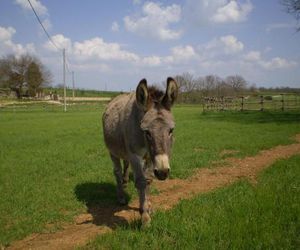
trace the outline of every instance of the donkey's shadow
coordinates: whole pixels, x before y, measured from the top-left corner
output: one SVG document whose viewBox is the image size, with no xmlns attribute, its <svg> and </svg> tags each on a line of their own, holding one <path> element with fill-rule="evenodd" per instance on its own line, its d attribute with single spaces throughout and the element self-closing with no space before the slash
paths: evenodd
<svg viewBox="0 0 300 250">
<path fill-rule="evenodd" d="M 131 210 L 135 211 L 139 209 L 132 207 L 128 206 L 122 206 L 118 205 L 117 201 L 116 192 L 116 186 L 110 183 L 103 182 L 103 183 L 87 182 L 76 185 L 74 192 L 78 200 L 85 203 L 87 207 L 87 212 L 93 216 L 92 221 L 96 225 L 105 225 L 111 228 L 114 228 L 118 225 L 128 225 L 128 221 L 123 217 L 116 215 L 119 212 L 126 210 Z M 84 221 L 84 220 L 79 224 L 90 223 L 90 220 Z M 129 194 L 126 194 L 128 202 L 130 199 Z"/>
</svg>

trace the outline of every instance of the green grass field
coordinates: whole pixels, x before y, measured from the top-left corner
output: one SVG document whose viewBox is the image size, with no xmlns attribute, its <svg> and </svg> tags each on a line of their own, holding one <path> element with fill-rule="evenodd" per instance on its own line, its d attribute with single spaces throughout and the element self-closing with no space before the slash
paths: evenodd
<svg viewBox="0 0 300 250">
<path fill-rule="evenodd" d="M 114 182 L 111 163 L 103 142 L 101 119 L 104 104 L 79 105 L 73 106 L 67 113 L 63 113 L 60 106 L 35 104 L 24 107 L 4 108 L 0 109 L 0 239 L 0 245 L 7 245 L 14 240 L 21 239 L 34 232 L 46 232 L 58 230 L 64 222 L 71 222 L 75 215 L 86 212 L 85 199 L 97 204 L 115 204 L 116 200 L 114 189 Z M 175 136 L 176 137 L 171 165 L 171 177 L 184 178 L 192 174 L 195 168 L 212 166 L 213 162 L 222 160 L 224 156 L 219 155 L 224 149 L 237 151 L 230 156 L 241 157 L 255 154 L 260 150 L 269 148 L 279 144 L 288 144 L 293 142 L 292 136 L 300 132 L 300 112 L 247 112 L 202 113 L 200 106 L 177 105 L 174 109 L 176 123 Z M 159 235 L 160 230 L 164 230 L 164 225 L 159 226 L 160 220 L 165 215 L 160 213 L 154 216 L 152 231 L 148 232 L 134 231 L 130 237 L 134 239 L 145 234 L 145 243 L 141 242 L 136 245 L 145 244 L 155 235 Z M 214 213 L 208 214 L 206 218 L 201 218 L 202 205 L 203 201 L 201 197 L 191 202 L 187 201 L 178 206 L 174 211 L 174 217 L 182 205 L 192 208 L 199 207 L 194 212 L 203 220 L 214 222 Z M 254 192 L 248 184 L 244 183 L 227 189 L 216 194 L 225 205 L 227 194 L 242 189 L 240 199 L 243 193 Z M 174 220 L 169 226 L 165 220 L 166 230 L 163 239 L 166 243 L 179 232 L 174 230 Z M 116 245 L 130 228 L 119 228 L 116 233 Z M 109 243 L 109 235 L 92 243 L 91 247 Z M 185 220 L 190 231 L 199 228 L 188 216 Z M 106 186 L 107 192 L 104 196 L 95 190 L 98 185 Z M 132 184 L 129 187 L 128 194 L 131 199 L 137 196 Z M 188 234 L 184 234 L 179 244 L 184 247 L 183 241 L 189 242 Z M 282 200 L 282 204 L 289 204 L 294 201 L 289 198 Z M 128 247 L 136 248 L 132 240 L 127 239 Z M 273 216 L 278 216 L 284 212 L 275 210 Z M 299 165 L 299 158 L 294 158 L 292 162 Z M 299 221 L 294 220 L 295 226 L 299 229 Z M 204 241 L 214 239 L 203 236 Z M 285 188 L 291 188 L 287 181 Z M 82 195 L 90 196 L 82 200 Z M 217 225 L 209 230 L 217 230 Z M 214 244 L 222 244 L 217 239 Z M 299 186 L 295 187 L 299 194 Z M 229 202 L 237 203 L 237 199 Z M 190 243 L 195 245 L 198 240 Z M 216 234 L 210 237 L 220 237 Z M 173 211 L 168 216 L 172 216 Z"/>
<path fill-rule="evenodd" d="M 120 227 L 112 233 L 100 236 L 82 249 L 299 249 L 300 243 L 299 235 L 300 225 L 300 181 L 299 177 L 300 173 L 300 155 L 285 161 L 279 161 L 261 175 L 256 186 L 250 185 L 246 180 L 204 195 L 200 195 L 193 199 L 180 202 L 176 207 L 167 212 L 157 212 L 153 217 L 153 222 L 150 228 L 141 231 L 136 223 L 128 226 Z"/>
<path fill-rule="evenodd" d="M 75 89 L 75 96 L 78 97 L 114 97 L 120 94 L 122 92 L 112 91 L 104 91 L 80 89 Z M 64 89 L 62 88 L 57 88 L 51 87 L 53 88 L 45 88 L 44 93 L 46 93 L 46 94 L 51 92 L 54 93 L 56 92 L 58 95 L 63 96 L 64 94 Z M 66 95 L 70 97 L 73 95 L 73 91 L 71 88 L 67 88 L 66 91 Z"/>
</svg>

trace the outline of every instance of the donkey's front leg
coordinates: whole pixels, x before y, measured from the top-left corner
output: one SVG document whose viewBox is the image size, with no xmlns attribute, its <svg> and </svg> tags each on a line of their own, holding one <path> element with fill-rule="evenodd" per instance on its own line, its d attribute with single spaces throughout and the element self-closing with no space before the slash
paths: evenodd
<svg viewBox="0 0 300 250">
<path fill-rule="evenodd" d="M 139 203 L 140 208 L 139 208 L 141 216 L 142 226 L 144 227 L 148 227 L 150 224 L 151 220 L 150 213 L 151 207 L 150 203 L 148 199 L 148 185 L 145 186 L 147 187 L 138 187 L 139 199 Z"/>
<path fill-rule="evenodd" d="M 114 166 L 114 172 L 113 170 L 116 179 L 117 185 L 117 194 L 118 202 L 121 204 L 119 205 L 123 205 L 127 204 L 126 196 L 124 190 L 123 184 L 122 167 L 120 161 L 120 159 L 111 154 L 111 158 L 113 162 Z"/>
<path fill-rule="evenodd" d="M 133 169 L 134 176 L 135 182 L 135 187 L 137 188 L 139 196 L 139 208 L 141 216 L 143 226 L 149 226 L 151 221 L 150 212 L 151 206 L 150 208 L 149 195 L 149 183 L 146 178 L 143 171 L 143 166 L 144 162 L 142 158 L 138 156 L 135 155 L 131 157 L 131 165 Z"/>
</svg>

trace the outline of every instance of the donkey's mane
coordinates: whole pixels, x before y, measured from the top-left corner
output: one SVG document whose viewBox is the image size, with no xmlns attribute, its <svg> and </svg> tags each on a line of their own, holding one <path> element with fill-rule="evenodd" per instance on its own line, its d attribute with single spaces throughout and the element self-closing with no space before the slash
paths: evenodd
<svg viewBox="0 0 300 250">
<path fill-rule="evenodd" d="M 150 97 L 153 102 L 160 102 L 163 96 L 164 96 L 164 92 L 155 86 L 152 86 L 148 87 L 148 92 Z"/>
</svg>

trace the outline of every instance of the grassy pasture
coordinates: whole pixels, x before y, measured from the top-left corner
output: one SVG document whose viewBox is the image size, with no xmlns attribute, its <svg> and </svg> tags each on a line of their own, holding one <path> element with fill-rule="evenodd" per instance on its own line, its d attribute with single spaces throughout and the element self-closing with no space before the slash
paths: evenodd
<svg viewBox="0 0 300 250">
<path fill-rule="evenodd" d="M 54 231 L 60 228 L 63 222 L 71 222 L 74 216 L 86 211 L 86 202 L 97 204 L 114 204 L 116 199 L 115 194 L 111 163 L 103 143 L 101 116 L 104 106 L 95 102 L 95 104 L 70 106 L 68 113 L 62 113 L 62 107 L 46 104 L 24 105 L 0 108 L 0 245 L 8 245 L 12 240 L 20 239 L 34 232 L 43 232 Z M 300 132 L 300 112 L 241 112 L 208 113 L 202 114 L 200 106 L 177 105 L 174 109 L 176 124 L 175 135 L 176 139 L 173 152 L 171 177 L 185 178 L 190 175 L 195 168 L 211 166 L 214 161 L 220 161 L 225 157 L 220 154 L 224 149 L 236 151 L 232 154 L 227 156 L 241 157 L 255 154 L 260 150 L 269 148 L 279 144 L 288 144 L 292 142 L 291 136 Z M 131 199 L 137 195 L 131 183 L 128 190 L 128 194 Z M 132 233 L 133 238 L 143 233 L 136 231 Z M 299 163 L 299 157 L 293 160 Z M 189 224 L 191 231 L 194 224 Z M 99 192 L 100 188 L 106 192 Z"/>
<path fill-rule="evenodd" d="M 114 97 L 121 93 L 122 92 L 112 91 L 100 91 L 96 90 L 80 89 L 75 89 L 75 96 L 78 97 Z M 45 88 L 44 93 L 50 93 L 50 92 L 54 93 L 56 92 L 59 96 L 63 96 L 64 94 L 64 89 L 62 88 L 57 88 L 53 87 L 51 88 Z M 70 97 L 71 96 L 73 95 L 73 89 L 71 88 L 67 88 L 66 91 L 66 95 Z"/>
<path fill-rule="evenodd" d="M 153 222 L 150 228 L 141 231 L 137 222 L 128 226 L 120 227 L 113 233 L 99 236 L 82 249 L 299 249 L 300 241 L 299 237 L 300 223 L 300 198 L 299 194 L 300 182 L 299 176 L 300 172 L 300 155 L 285 161 L 279 161 L 261 175 L 255 187 L 245 180 L 228 187 L 223 188 L 211 193 L 200 195 L 191 200 L 185 200 L 181 202 L 172 210 L 165 212 L 157 212 L 153 217 Z"/>
</svg>

